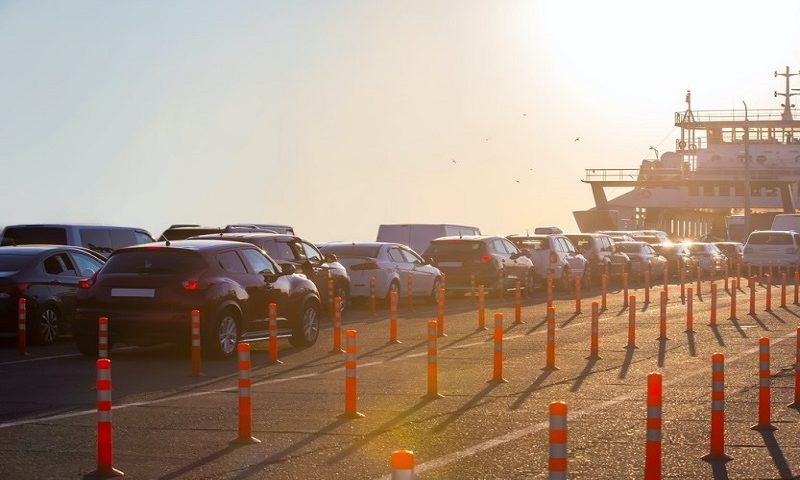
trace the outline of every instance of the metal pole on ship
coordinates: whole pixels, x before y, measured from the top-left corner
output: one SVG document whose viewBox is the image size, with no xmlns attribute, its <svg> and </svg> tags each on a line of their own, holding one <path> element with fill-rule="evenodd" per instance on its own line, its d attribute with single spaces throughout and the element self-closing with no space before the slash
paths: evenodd
<svg viewBox="0 0 800 480">
<path fill-rule="evenodd" d="M 746 240 L 751 231 L 751 205 L 750 167 L 749 144 L 749 138 L 748 115 L 747 105 L 745 101 L 743 101 L 745 111 L 744 134 L 744 209 L 744 239 Z"/>
</svg>

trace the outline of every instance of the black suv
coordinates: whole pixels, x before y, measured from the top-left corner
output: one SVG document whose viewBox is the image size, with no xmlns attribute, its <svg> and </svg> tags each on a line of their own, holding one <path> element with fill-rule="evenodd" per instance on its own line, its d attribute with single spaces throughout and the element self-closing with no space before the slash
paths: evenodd
<svg viewBox="0 0 800 480">
<path fill-rule="evenodd" d="M 334 281 L 334 296 L 340 296 L 345 307 L 349 302 L 350 290 L 350 279 L 346 269 L 338 261 L 335 254 L 324 254 L 313 244 L 297 236 L 284 234 L 258 233 L 227 233 L 203 235 L 191 239 L 210 239 L 246 242 L 257 246 L 263 250 L 272 258 L 281 263 L 286 263 L 294 265 L 296 269 L 306 275 L 316 286 L 325 305 L 329 304 L 327 283 L 329 276 Z"/>
<path fill-rule="evenodd" d="M 229 225 L 222 227 L 204 226 L 196 224 L 174 224 L 165 230 L 159 237 L 158 241 L 170 241 L 183 240 L 202 235 L 235 232 L 249 232 L 258 231 L 268 233 L 276 233 L 276 231 L 256 225 L 243 224 Z"/>
<path fill-rule="evenodd" d="M 505 238 L 492 236 L 464 236 L 460 237 L 444 237 L 433 240 L 422 256 L 446 274 L 447 289 L 471 289 L 471 275 L 475 276 L 476 284 L 483 284 L 497 293 L 514 287 L 518 279 L 527 293 L 531 294 L 535 277 L 533 262 L 511 242 Z"/>
<path fill-rule="evenodd" d="M 102 269 L 89 280 L 82 283 L 78 296 L 73 334 L 79 350 L 87 356 L 97 355 L 98 317 L 109 317 L 109 341 L 143 345 L 171 342 L 181 345 L 189 345 L 192 309 L 200 309 L 202 347 L 204 354 L 217 357 L 234 355 L 238 341 L 261 340 L 268 337 L 268 303 L 277 303 L 279 335 L 288 336 L 291 344 L 298 346 L 312 345 L 318 339 L 320 300 L 315 285 L 302 275 L 294 274 L 294 266 L 288 265 L 280 266 L 255 246 L 239 242 L 200 240 L 154 243 L 117 250 Z"/>
</svg>

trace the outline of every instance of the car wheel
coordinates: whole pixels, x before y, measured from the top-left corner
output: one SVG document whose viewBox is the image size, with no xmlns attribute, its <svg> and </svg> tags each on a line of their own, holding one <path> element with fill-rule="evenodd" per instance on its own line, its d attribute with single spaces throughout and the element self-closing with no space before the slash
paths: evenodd
<svg viewBox="0 0 800 480">
<path fill-rule="evenodd" d="M 571 278 L 570 271 L 568 267 L 563 267 L 561 277 L 559 283 L 560 289 L 566 291 L 570 289 L 571 285 Z"/>
<path fill-rule="evenodd" d="M 291 337 L 288 338 L 291 345 L 299 347 L 311 346 L 316 342 L 319 334 L 320 324 L 320 318 L 319 307 L 314 301 L 308 301 L 303 305 L 300 320 L 294 328 Z"/>
<path fill-rule="evenodd" d="M 431 302 L 435 305 L 437 304 L 438 296 L 438 292 L 441 287 L 441 282 L 440 278 L 436 277 L 434 281 L 431 293 Z"/>
<path fill-rule="evenodd" d="M 527 273 L 525 288 L 525 293 L 528 297 L 532 297 L 534 294 L 533 290 L 534 290 L 535 283 L 536 279 L 535 272 L 532 270 Z"/>
<path fill-rule="evenodd" d="M 47 304 L 40 311 L 38 317 L 29 320 L 34 320 L 31 331 L 32 343 L 40 345 L 51 345 L 57 341 L 60 330 L 60 315 L 55 305 L 51 304 Z"/>
<path fill-rule="evenodd" d="M 389 301 L 391 292 L 396 292 L 398 301 L 399 303 L 400 295 L 400 289 L 399 284 L 397 280 L 393 280 L 390 284 L 385 298 L 385 302 L 387 306 L 389 305 Z"/>
<path fill-rule="evenodd" d="M 220 358 L 230 357 L 236 353 L 240 336 L 239 327 L 240 318 L 238 312 L 232 308 L 227 308 L 218 314 L 213 324 L 213 328 L 208 330 L 205 338 L 206 340 L 203 351 L 208 353 L 209 357 Z"/>
</svg>

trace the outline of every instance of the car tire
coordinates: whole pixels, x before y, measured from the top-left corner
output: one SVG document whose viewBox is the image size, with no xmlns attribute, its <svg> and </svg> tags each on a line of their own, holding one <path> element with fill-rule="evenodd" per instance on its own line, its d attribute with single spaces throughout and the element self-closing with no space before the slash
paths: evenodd
<svg viewBox="0 0 800 480">
<path fill-rule="evenodd" d="M 227 307 L 217 314 L 212 323 L 212 328 L 205 330 L 204 343 L 202 351 L 212 358 L 227 358 L 236 354 L 240 336 L 240 324 L 241 320 L 240 315 L 235 308 Z"/>
<path fill-rule="evenodd" d="M 96 326 L 95 328 L 89 331 L 81 330 L 75 330 L 73 333 L 73 338 L 78 349 L 81 354 L 88 357 L 97 357 L 98 353 L 98 334 Z M 110 344 L 109 349 L 110 351 Z"/>
<path fill-rule="evenodd" d="M 432 304 L 436 305 L 437 304 L 438 296 L 438 291 L 441 287 L 441 279 L 438 277 L 436 277 L 433 283 L 433 285 L 430 298 Z"/>
<path fill-rule="evenodd" d="M 293 329 L 292 334 L 289 338 L 290 344 L 297 347 L 307 347 L 315 344 L 319 336 L 320 322 L 320 309 L 318 303 L 310 301 L 305 302 L 300 312 L 300 316 L 297 323 Z"/>
<path fill-rule="evenodd" d="M 51 345 L 56 342 L 60 333 L 61 321 L 61 316 L 56 306 L 52 303 L 48 303 L 41 308 L 35 318 L 28 318 L 26 327 L 30 333 L 32 343 L 38 345 Z"/>
<path fill-rule="evenodd" d="M 536 281 L 536 276 L 534 271 L 530 270 L 526 276 L 525 291 L 525 296 L 532 297 L 534 294 L 534 288 Z"/>
<path fill-rule="evenodd" d="M 386 305 L 389 306 L 390 300 L 390 293 L 393 291 L 397 292 L 398 305 L 400 300 L 400 288 L 398 280 L 392 280 L 388 288 L 387 293 L 384 300 Z"/>
</svg>

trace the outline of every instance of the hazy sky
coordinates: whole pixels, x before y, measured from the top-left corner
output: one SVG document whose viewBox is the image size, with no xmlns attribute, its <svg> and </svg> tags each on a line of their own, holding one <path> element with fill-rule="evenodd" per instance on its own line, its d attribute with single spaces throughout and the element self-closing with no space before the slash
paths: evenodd
<svg viewBox="0 0 800 480">
<path fill-rule="evenodd" d="M 695 109 L 752 108 L 780 108 L 771 92 L 784 86 L 773 70 L 800 69 L 800 44 L 794 25 L 800 16 L 800 2 L 629 2 L 365 0 L 361 1 L 105 1 L 0 2 L 0 161 L 3 167 L 0 184 L 5 206 L 0 213 L 0 224 L 36 222 L 97 222 L 144 227 L 156 234 L 172 223 L 226 224 L 235 222 L 288 223 L 309 240 L 372 240 L 380 223 L 461 223 L 479 226 L 486 233 L 507 234 L 550 223 L 576 229 L 571 212 L 593 206 L 589 187 L 580 182 L 586 168 L 634 168 L 657 147 L 662 152 L 674 149 L 673 112 L 684 109 L 684 91 L 691 87 Z"/>
</svg>

